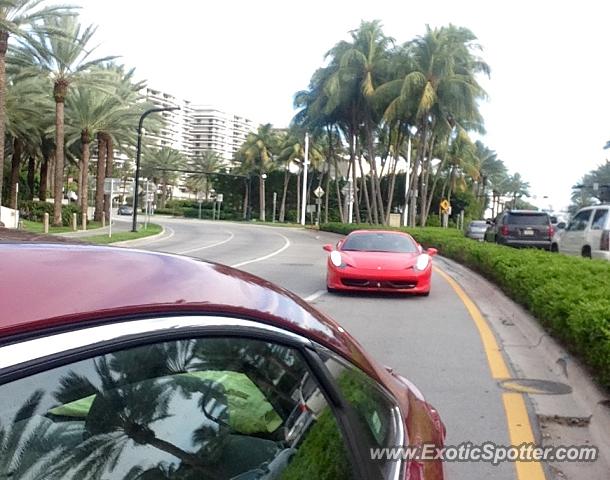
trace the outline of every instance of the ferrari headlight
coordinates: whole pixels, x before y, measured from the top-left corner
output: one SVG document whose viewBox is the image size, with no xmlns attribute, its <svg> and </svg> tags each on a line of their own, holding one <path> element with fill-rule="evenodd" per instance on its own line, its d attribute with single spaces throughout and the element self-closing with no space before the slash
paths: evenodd
<svg viewBox="0 0 610 480">
<path fill-rule="evenodd" d="M 427 254 L 423 254 L 419 255 L 415 265 L 415 269 L 421 271 L 425 270 L 428 266 L 430 262 L 430 256 Z"/>
<path fill-rule="evenodd" d="M 330 258 L 332 263 L 337 267 L 339 267 L 344 266 L 342 258 L 340 252 L 336 250 L 333 250 L 330 254 Z"/>
</svg>

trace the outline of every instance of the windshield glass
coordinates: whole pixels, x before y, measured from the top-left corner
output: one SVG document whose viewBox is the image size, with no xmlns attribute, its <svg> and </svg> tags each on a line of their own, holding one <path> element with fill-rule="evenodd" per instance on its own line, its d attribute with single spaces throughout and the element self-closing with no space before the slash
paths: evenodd
<svg viewBox="0 0 610 480">
<path fill-rule="evenodd" d="M 371 251 L 380 252 L 403 253 L 416 253 L 418 250 L 414 241 L 409 237 L 402 235 L 390 233 L 363 233 L 349 236 L 343 245 L 342 251 Z"/>
</svg>

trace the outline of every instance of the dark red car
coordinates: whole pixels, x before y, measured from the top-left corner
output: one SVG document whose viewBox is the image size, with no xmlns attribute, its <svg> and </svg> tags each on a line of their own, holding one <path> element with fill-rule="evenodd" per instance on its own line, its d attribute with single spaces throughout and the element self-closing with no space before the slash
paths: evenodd
<svg viewBox="0 0 610 480">
<path fill-rule="evenodd" d="M 327 264 L 327 288 L 329 292 L 352 290 L 353 291 L 372 291 L 410 293 L 426 296 L 430 294 L 430 284 L 432 269 L 432 256 L 438 253 L 436 249 L 430 248 L 425 251 L 409 234 L 403 232 L 379 230 L 358 230 L 352 232 L 337 243 L 336 248 L 329 244 L 323 247 L 329 254 Z"/>
<path fill-rule="evenodd" d="M 280 479 L 443 479 L 443 466 L 438 460 L 372 460 L 371 450 L 394 446 L 443 445 L 445 431 L 438 414 L 407 380 L 376 363 L 344 329 L 289 292 L 246 273 L 228 267 L 178 256 L 115 248 L 74 245 L 1 244 L 0 253 L 0 478 L 23 479 Z"/>
</svg>

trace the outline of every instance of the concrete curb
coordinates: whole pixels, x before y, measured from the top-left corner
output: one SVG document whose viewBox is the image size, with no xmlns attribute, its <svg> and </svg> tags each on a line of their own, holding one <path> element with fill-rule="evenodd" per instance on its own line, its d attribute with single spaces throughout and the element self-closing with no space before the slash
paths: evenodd
<svg viewBox="0 0 610 480">
<path fill-rule="evenodd" d="M 128 247 L 133 246 L 137 246 L 138 242 L 143 242 L 152 240 L 160 237 L 165 234 L 166 230 L 165 231 L 165 226 L 159 224 L 163 230 L 157 234 L 136 239 L 130 240 L 121 241 L 108 244 L 110 246 Z"/>
</svg>

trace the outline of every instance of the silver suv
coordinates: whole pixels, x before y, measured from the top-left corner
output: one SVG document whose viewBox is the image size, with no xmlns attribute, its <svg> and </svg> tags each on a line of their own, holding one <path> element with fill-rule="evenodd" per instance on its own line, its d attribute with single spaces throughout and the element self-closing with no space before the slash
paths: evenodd
<svg viewBox="0 0 610 480">
<path fill-rule="evenodd" d="M 578 255 L 583 257 L 610 260 L 610 204 L 602 204 L 583 208 L 577 212 L 564 230 L 559 231 L 553 239 L 551 247 L 552 251 L 559 252 L 571 255 Z"/>
</svg>

